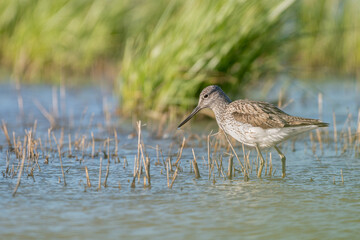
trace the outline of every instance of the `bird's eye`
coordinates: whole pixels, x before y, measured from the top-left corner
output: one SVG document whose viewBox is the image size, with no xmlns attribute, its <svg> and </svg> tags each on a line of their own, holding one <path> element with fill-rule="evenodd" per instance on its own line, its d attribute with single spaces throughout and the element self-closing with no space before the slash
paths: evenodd
<svg viewBox="0 0 360 240">
<path fill-rule="evenodd" d="M 203 98 L 208 98 L 208 94 L 207 94 L 203 96 L 205 97 Z"/>
</svg>

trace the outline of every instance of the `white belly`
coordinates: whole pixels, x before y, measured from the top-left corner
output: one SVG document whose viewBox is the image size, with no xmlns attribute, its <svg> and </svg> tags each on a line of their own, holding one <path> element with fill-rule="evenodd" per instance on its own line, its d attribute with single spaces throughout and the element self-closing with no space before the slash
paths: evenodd
<svg viewBox="0 0 360 240">
<path fill-rule="evenodd" d="M 276 145 L 281 142 L 286 140 L 301 133 L 315 129 L 317 127 L 316 125 L 302 126 L 295 127 L 277 128 L 263 129 L 259 127 L 254 127 L 249 124 L 244 124 L 237 122 L 236 123 L 232 122 L 231 123 L 227 121 L 222 127 L 224 131 L 238 141 L 248 146 L 254 147 L 257 145 L 261 148 L 267 148 L 272 147 Z"/>
</svg>

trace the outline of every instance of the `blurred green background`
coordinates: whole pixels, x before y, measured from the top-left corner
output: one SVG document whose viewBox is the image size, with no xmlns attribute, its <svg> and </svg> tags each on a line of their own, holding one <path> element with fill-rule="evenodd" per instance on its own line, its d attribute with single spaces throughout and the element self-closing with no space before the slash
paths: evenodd
<svg viewBox="0 0 360 240">
<path fill-rule="evenodd" d="M 306 0 L 302 1 L 286 0 L 150 0 L 0 0 L 0 51 L 1 73 L 26 83 L 42 83 L 77 82 L 80 86 L 88 81 L 109 81 L 114 87 L 119 96 L 122 112 L 130 115 L 137 112 L 144 112 L 162 113 L 170 110 L 179 111 L 196 104 L 198 94 L 205 85 L 212 84 L 220 84 L 228 94 L 240 93 L 248 84 L 254 84 L 263 79 L 275 78 L 281 74 L 304 79 L 314 75 L 335 76 L 350 76 L 359 79 L 360 65 L 360 0 Z"/>
</svg>

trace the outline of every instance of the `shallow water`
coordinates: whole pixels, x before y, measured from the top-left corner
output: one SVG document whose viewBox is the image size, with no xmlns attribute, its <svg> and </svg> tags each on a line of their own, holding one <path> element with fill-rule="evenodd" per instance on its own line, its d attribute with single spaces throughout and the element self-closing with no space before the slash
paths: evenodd
<svg viewBox="0 0 360 240">
<path fill-rule="evenodd" d="M 203 139 L 212 130 L 217 131 L 213 121 L 199 125 L 195 119 L 182 130 L 168 128 L 163 138 L 155 138 L 150 123 L 142 128 L 145 147 L 151 161 L 151 188 L 143 188 L 143 175 L 135 188 L 129 188 L 133 177 L 133 160 L 137 152 L 137 134 L 132 124 L 117 118 L 114 113 L 116 101 L 106 89 L 87 88 L 63 92 L 63 101 L 57 88 L 59 126 L 53 130 L 59 139 L 62 126 L 66 140 L 69 132 L 74 140 L 84 135 L 90 143 L 90 133 L 94 132 L 97 150 L 108 137 L 113 138 L 113 127 L 117 128 L 120 163 L 114 163 L 115 157 L 111 158 L 107 186 L 97 190 L 99 174 L 99 158 L 103 153 L 91 159 L 91 145 L 86 145 L 83 160 L 81 150 L 72 149 L 74 157 L 63 156 L 67 186 L 64 186 L 57 151 L 45 150 L 49 156 L 49 163 L 45 164 L 40 150 L 39 167 L 34 168 L 34 179 L 28 176 L 29 168 L 25 165 L 20 187 L 15 197 L 11 197 L 18 177 L 0 176 L 0 202 L 2 207 L 0 217 L 0 229 L 1 239 L 46 239 L 50 238 L 95 239 L 135 238 L 146 239 L 216 239 L 220 238 L 237 239 L 357 239 L 360 233 L 360 160 L 356 150 L 357 143 L 345 148 L 349 123 L 351 132 L 355 134 L 360 98 L 353 83 L 335 83 L 326 85 L 310 86 L 295 81 L 285 92 L 294 100 L 285 109 L 289 114 L 318 118 L 318 89 L 323 90 L 323 107 L 322 120 L 332 123 L 332 111 L 336 114 L 338 134 L 338 153 L 332 140 L 325 142 L 323 154 L 317 142 L 315 154 L 311 150 L 309 136 L 297 139 L 294 152 L 290 140 L 282 146 L 287 159 L 287 178 L 281 179 L 280 161 L 275 151 L 272 152 L 275 175 L 259 179 L 252 173 L 247 183 L 236 170 L 234 180 L 224 179 L 216 168 L 209 181 L 208 173 L 206 141 L 193 139 L 188 141 L 181 158 L 181 168 L 171 190 L 167 186 L 166 168 L 162 165 L 154 165 L 157 161 L 156 144 L 161 148 L 165 159 L 171 146 L 174 163 L 183 135 L 188 138 L 194 131 Z M 22 117 L 19 111 L 17 90 L 11 85 L 0 85 L 0 118 L 6 122 L 9 133 L 23 138 L 25 129 L 29 130 L 37 119 L 36 138 L 47 139 L 49 124 L 32 101 L 36 99 L 51 113 L 53 90 L 49 86 L 22 87 L 21 94 L 24 104 L 24 113 Z M 0 132 L 0 170 L 3 174 L 6 169 L 7 144 L 4 134 Z M 194 179 L 194 173 L 190 171 L 190 162 L 193 158 L 191 147 L 197 155 L 201 179 Z M 216 156 L 223 155 L 224 172 L 228 168 L 224 145 Z M 279 88 L 274 88 L 269 95 L 269 101 L 277 99 Z M 86 188 L 85 165 L 88 169 L 92 187 Z M 102 183 L 105 177 L 107 158 L 102 162 Z M 104 117 L 104 103 L 112 116 Z M 12 153 L 9 160 L 17 166 L 16 158 Z M 331 125 L 328 136 L 333 140 L 333 129 Z M 110 152 L 114 151 L 114 140 L 110 144 Z M 249 159 L 257 160 L 253 150 Z M 350 112 L 353 116 L 350 122 L 346 119 Z M 242 150 L 238 145 L 238 154 L 242 157 Z M 64 152 L 68 149 L 64 140 Z M 235 160 L 235 169 L 240 168 Z M 342 184 L 341 171 L 345 180 Z"/>
</svg>

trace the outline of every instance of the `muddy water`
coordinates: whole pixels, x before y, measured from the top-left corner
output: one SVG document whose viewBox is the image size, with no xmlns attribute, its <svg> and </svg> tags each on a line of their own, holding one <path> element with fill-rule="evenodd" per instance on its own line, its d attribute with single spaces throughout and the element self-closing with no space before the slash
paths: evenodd
<svg viewBox="0 0 360 240">
<path fill-rule="evenodd" d="M 37 119 L 36 139 L 42 139 L 43 151 L 39 148 L 38 166 L 26 161 L 20 186 L 14 198 L 12 194 L 17 182 L 17 175 L 5 175 L 7 162 L 16 169 L 19 162 L 11 152 L 7 161 L 8 146 L 4 134 L 0 132 L 0 201 L 1 205 L 0 224 L 1 239 L 47 239 L 52 238 L 87 239 L 170 239 L 216 239 L 221 238 L 229 239 L 357 239 L 360 233 L 360 161 L 355 134 L 360 98 L 354 84 L 305 85 L 296 81 L 284 90 L 287 94 L 283 104 L 290 103 L 285 109 L 288 113 L 310 117 L 319 117 L 318 92 L 322 92 L 322 119 L 332 124 L 327 133 L 323 133 L 323 153 L 316 141 L 314 152 L 308 135 L 297 139 L 293 146 L 291 140 L 282 146 L 287 158 L 287 178 L 281 179 L 280 161 L 274 150 L 272 154 L 273 175 L 257 179 L 254 170 L 248 182 L 244 182 L 242 175 L 236 170 L 233 180 L 225 179 L 215 166 L 209 181 L 209 167 L 207 161 L 206 137 L 212 129 L 216 131 L 213 121 L 197 124 L 196 119 L 181 131 L 171 128 L 165 129 L 164 137 L 158 138 L 150 123 L 142 127 L 145 149 L 151 161 L 151 188 L 144 186 L 144 174 L 135 181 L 135 188 L 130 187 L 133 178 L 134 158 L 137 154 L 137 134 L 132 124 L 117 118 L 114 112 L 116 101 L 108 90 L 91 88 L 60 91 L 47 86 L 23 87 L 19 93 L 12 85 L 0 85 L 0 118 L 5 121 L 11 137 L 13 133 L 22 141 L 25 131 L 31 129 Z M 37 100 L 46 111 L 57 117 L 58 126 L 52 129 L 58 140 L 64 131 L 63 163 L 67 183 L 65 187 L 55 143 L 47 144 L 49 123 L 36 105 Z M 182 154 L 180 168 L 172 189 L 168 189 L 166 169 L 162 163 L 169 155 L 175 163 L 183 135 L 189 140 Z M 111 156 L 110 160 L 107 187 L 98 188 L 100 157 L 104 158 L 102 165 L 102 184 L 105 179 L 107 162 L 105 140 L 110 137 L 110 153 L 115 153 L 114 127 L 118 136 L 118 157 Z M 193 158 L 191 148 L 195 149 L 202 178 L 196 180 L 189 164 Z M 226 175 L 227 165 L 226 145 L 213 156 L 217 159 L 223 158 L 223 170 Z M 338 138 L 338 149 L 336 153 L 333 136 L 333 111 L 336 115 Z M 91 131 L 95 138 L 95 158 L 91 157 Z M 277 99 L 279 87 L 270 92 L 268 101 Z M 74 143 L 84 136 L 85 148 L 76 148 Z M 92 187 L 86 187 L 85 165 L 88 169 Z M 72 157 L 68 153 L 68 134 L 72 139 Z M 20 96 L 24 106 L 22 115 L 18 105 Z M 256 161 L 256 155 L 253 150 L 249 155 L 252 162 Z M 349 125 L 353 143 L 349 142 L 348 129 Z M 163 158 L 156 150 L 156 144 L 162 150 Z M 237 146 L 238 155 L 242 156 L 241 146 Z M 190 137 L 195 132 L 200 138 Z M 33 177 L 28 176 L 33 166 Z M 235 170 L 240 168 L 235 160 Z M 348 120 L 349 112 L 353 116 Z"/>
</svg>

